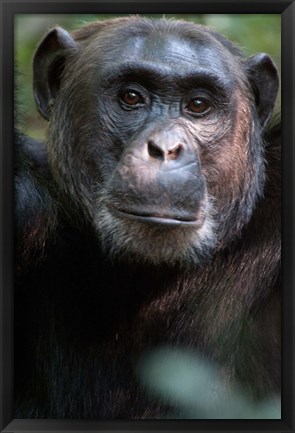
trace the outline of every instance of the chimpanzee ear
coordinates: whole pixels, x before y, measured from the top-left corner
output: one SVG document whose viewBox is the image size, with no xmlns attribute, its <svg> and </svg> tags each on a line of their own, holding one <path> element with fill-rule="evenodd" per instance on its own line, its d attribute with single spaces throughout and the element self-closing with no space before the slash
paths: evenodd
<svg viewBox="0 0 295 433">
<path fill-rule="evenodd" d="M 72 52 L 77 51 L 78 47 L 71 35 L 63 29 L 57 27 L 50 31 L 41 42 L 38 47 L 34 56 L 33 65 L 33 85 L 34 95 L 38 110 L 43 117 L 47 120 L 49 120 L 52 106 L 55 98 L 60 86 L 60 77 L 64 67 L 66 57 Z"/>
<path fill-rule="evenodd" d="M 271 117 L 277 95 L 279 84 L 278 72 L 272 60 L 267 54 L 260 53 L 247 58 L 247 65 L 248 77 L 252 87 L 255 99 L 257 110 L 262 127 L 264 128 Z"/>
</svg>

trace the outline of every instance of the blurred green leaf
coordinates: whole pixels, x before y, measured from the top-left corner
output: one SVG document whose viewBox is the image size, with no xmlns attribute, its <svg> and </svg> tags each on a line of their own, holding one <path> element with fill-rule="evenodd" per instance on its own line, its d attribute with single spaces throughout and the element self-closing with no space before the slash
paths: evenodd
<svg viewBox="0 0 295 433">
<path fill-rule="evenodd" d="M 176 407 L 180 413 L 180 418 L 195 419 L 281 419 L 281 405 L 279 396 L 261 402 L 253 402 L 240 390 L 235 389 L 228 385 L 220 375 L 215 365 L 194 353 L 178 349 L 165 347 L 152 351 L 144 357 L 139 367 L 139 378 L 149 393 Z"/>
</svg>

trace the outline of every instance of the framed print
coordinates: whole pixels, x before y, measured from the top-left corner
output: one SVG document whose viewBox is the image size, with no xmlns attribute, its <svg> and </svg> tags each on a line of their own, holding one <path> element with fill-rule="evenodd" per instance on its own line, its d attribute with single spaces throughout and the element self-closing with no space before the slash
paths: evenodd
<svg viewBox="0 0 295 433">
<path fill-rule="evenodd" d="M 294 432 L 293 321 L 294 197 L 294 1 L 196 1 L 178 2 L 18 1 L 1 0 L 1 363 L 1 432 L 17 432 L 238 431 Z"/>
</svg>

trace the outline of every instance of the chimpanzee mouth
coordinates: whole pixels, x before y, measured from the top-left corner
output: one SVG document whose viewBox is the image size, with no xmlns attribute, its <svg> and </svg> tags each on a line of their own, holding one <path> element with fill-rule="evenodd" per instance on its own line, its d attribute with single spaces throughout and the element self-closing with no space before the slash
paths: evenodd
<svg viewBox="0 0 295 433">
<path fill-rule="evenodd" d="M 192 226 L 196 228 L 201 228 L 204 222 L 205 218 L 187 217 L 165 214 L 160 214 L 156 212 L 136 212 L 112 207 L 112 211 L 119 216 L 125 218 L 133 220 L 144 223 L 156 224 L 164 226 Z"/>
</svg>

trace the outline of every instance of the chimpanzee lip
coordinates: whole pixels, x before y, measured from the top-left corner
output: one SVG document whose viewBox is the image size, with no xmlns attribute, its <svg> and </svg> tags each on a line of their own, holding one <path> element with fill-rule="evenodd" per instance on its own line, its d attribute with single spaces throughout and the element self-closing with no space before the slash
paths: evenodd
<svg viewBox="0 0 295 433">
<path fill-rule="evenodd" d="M 135 212 L 133 209 L 132 211 L 120 208 L 120 209 L 112 207 L 112 211 L 119 216 L 125 218 L 134 220 L 140 222 L 147 223 L 164 225 L 168 226 L 184 226 L 182 225 L 188 226 L 200 227 L 204 224 L 200 219 L 192 218 L 185 218 L 181 216 L 170 215 L 162 214 L 161 215 L 155 212 Z"/>
</svg>

